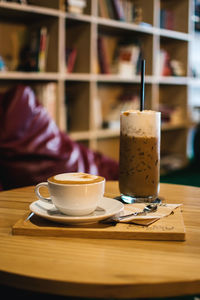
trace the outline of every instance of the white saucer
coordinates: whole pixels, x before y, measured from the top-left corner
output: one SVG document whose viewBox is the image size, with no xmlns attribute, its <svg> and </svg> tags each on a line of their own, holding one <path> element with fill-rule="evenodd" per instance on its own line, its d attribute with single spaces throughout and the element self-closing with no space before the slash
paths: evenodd
<svg viewBox="0 0 200 300">
<path fill-rule="evenodd" d="M 111 198 L 103 197 L 103 198 L 100 202 L 96 210 L 92 213 L 88 215 L 80 216 L 72 216 L 66 215 L 58 211 L 54 205 L 52 204 L 42 202 L 44 201 L 38 200 L 34 202 L 30 204 L 30 210 L 34 213 L 39 216 L 56 222 L 69 224 L 90 223 L 98 222 L 99 221 L 110 217 L 119 213 L 124 209 L 124 205 L 120 202 L 117 200 Z"/>
</svg>

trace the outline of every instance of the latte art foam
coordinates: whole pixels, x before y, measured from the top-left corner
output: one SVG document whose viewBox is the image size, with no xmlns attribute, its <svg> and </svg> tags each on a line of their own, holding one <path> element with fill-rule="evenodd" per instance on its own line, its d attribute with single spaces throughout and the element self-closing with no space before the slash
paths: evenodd
<svg viewBox="0 0 200 300">
<path fill-rule="evenodd" d="M 100 176 L 84 173 L 76 172 L 78 173 L 64 173 L 53 176 L 48 179 L 48 181 L 55 183 L 64 184 L 86 184 L 95 183 L 99 182 L 104 181 L 104 178 Z"/>
</svg>

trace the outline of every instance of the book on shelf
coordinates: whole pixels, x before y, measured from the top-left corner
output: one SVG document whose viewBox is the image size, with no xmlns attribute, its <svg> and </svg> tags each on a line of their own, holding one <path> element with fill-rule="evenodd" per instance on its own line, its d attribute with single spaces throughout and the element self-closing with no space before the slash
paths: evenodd
<svg viewBox="0 0 200 300">
<path fill-rule="evenodd" d="M 140 43 L 134 39 L 134 41 L 128 40 L 119 40 L 119 38 L 113 36 L 103 35 L 98 36 L 98 55 L 99 67 L 100 73 L 105 74 L 118 74 L 121 76 L 129 77 L 133 75 L 136 75 L 140 73 L 140 62 L 142 54 L 141 47 Z"/>
<path fill-rule="evenodd" d="M 66 11 L 70 13 L 81 14 L 83 13 L 85 8 L 87 4 L 86 0 L 66 0 L 65 3 Z"/>
<path fill-rule="evenodd" d="M 30 66 L 30 71 L 38 71 L 39 69 L 39 57 L 40 39 L 40 30 L 36 29 L 32 29 L 30 33 Z"/>
<path fill-rule="evenodd" d="M 117 73 L 121 75 L 121 76 L 130 77 L 134 75 L 136 75 L 140 73 L 140 62 L 142 54 L 141 51 L 141 47 L 139 43 L 137 42 L 129 42 L 125 41 L 118 45 L 117 52 L 117 56 L 115 60 L 116 61 Z"/>
<path fill-rule="evenodd" d="M 48 49 L 48 34 L 47 29 L 45 26 L 38 29 L 33 29 L 30 31 L 28 43 L 21 51 L 20 55 L 19 64 L 17 68 L 18 71 L 37 72 L 45 72 L 46 70 L 47 59 Z"/>
<path fill-rule="evenodd" d="M 45 107 L 51 117 L 54 121 L 56 121 L 57 113 L 56 114 L 57 108 L 57 84 L 53 82 L 50 82 L 46 84 L 38 84 L 33 87 L 33 89 L 40 104 Z"/>
<path fill-rule="evenodd" d="M 168 52 L 164 49 L 160 49 L 159 58 L 159 75 L 162 76 L 172 76 L 172 69 L 170 63 L 170 57 Z"/>
<path fill-rule="evenodd" d="M 112 19 L 120 21 L 123 21 L 133 23 L 138 23 L 142 22 L 143 18 L 143 13 L 142 9 L 136 2 L 129 0 L 99 0 L 98 3 L 99 9 L 99 13 L 100 17 Z"/>
<path fill-rule="evenodd" d="M 161 48 L 160 50 L 159 61 L 159 69 L 160 67 L 159 74 L 161 76 L 184 76 L 186 72 L 182 62 L 178 60 L 174 59 L 171 59 L 170 55 L 167 50 Z"/>
<path fill-rule="evenodd" d="M 73 72 L 74 70 L 74 68 L 77 56 L 77 49 L 75 48 L 67 48 L 66 51 L 66 72 L 69 73 Z"/>
<path fill-rule="evenodd" d="M 99 66 L 100 73 L 105 74 L 109 74 L 111 73 L 108 55 L 108 48 L 106 48 L 106 44 L 105 39 L 107 39 L 103 36 L 98 36 L 97 43 L 98 56 Z"/>
<path fill-rule="evenodd" d="M 193 19 L 195 26 L 195 31 L 200 31 L 200 2 L 197 0 L 195 0 L 195 16 L 194 14 Z"/>
<path fill-rule="evenodd" d="M 47 53 L 48 47 L 48 42 L 47 29 L 46 27 L 42 27 L 40 30 L 40 41 L 39 50 L 38 67 L 38 71 L 43 72 L 47 71 L 46 70 Z"/>
<path fill-rule="evenodd" d="M 107 9 L 109 18 L 112 19 L 116 19 L 116 15 L 114 10 L 113 7 L 113 1 L 111 0 L 112 1 L 108 0 L 103 0 L 103 2 L 106 2 Z"/>
<path fill-rule="evenodd" d="M 117 0 L 113 0 L 112 2 L 114 11 L 115 13 L 116 19 L 122 21 L 126 21 L 125 13 L 122 1 Z"/>
<path fill-rule="evenodd" d="M 174 12 L 170 10 L 166 9 L 161 9 L 160 12 L 160 28 L 171 30 L 175 29 L 174 28 Z"/>
<path fill-rule="evenodd" d="M 107 5 L 105 1 L 103 0 L 99 1 L 98 2 L 98 8 L 100 17 L 105 18 L 110 18 Z"/>
</svg>

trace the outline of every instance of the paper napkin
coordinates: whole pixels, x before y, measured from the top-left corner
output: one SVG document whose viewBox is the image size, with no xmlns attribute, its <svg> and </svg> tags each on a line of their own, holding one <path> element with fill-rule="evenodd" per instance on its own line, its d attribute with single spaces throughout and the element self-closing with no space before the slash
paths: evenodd
<svg viewBox="0 0 200 300">
<path fill-rule="evenodd" d="M 134 216 L 128 217 L 125 219 L 116 221 L 122 223 L 133 223 L 135 224 L 148 226 L 149 225 L 164 217 L 166 217 L 173 213 L 173 211 L 178 207 L 182 205 L 180 204 L 161 204 L 157 206 L 157 211 L 149 213 L 145 215 Z M 125 215 L 136 212 L 141 212 L 148 203 L 136 203 L 132 204 L 128 204 L 124 206 L 124 210 L 120 214 L 120 216 Z M 117 220 L 117 216 L 116 215 L 113 219 L 113 220 Z"/>
</svg>

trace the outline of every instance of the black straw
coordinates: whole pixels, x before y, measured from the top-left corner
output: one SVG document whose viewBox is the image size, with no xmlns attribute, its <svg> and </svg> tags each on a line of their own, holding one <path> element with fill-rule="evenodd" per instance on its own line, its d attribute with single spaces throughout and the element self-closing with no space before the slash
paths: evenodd
<svg viewBox="0 0 200 300">
<path fill-rule="evenodd" d="M 141 84 L 140 99 L 140 111 L 143 111 L 144 109 L 144 96 L 145 92 L 144 83 L 145 67 L 145 60 L 142 60 L 141 63 Z"/>
</svg>

